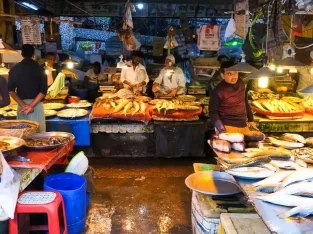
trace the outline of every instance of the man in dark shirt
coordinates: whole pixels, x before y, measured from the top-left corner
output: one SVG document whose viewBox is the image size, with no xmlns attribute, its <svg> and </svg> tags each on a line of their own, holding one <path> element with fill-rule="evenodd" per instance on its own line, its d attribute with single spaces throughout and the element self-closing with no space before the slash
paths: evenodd
<svg viewBox="0 0 313 234">
<path fill-rule="evenodd" d="M 14 100 L 18 103 L 18 114 L 17 119 L 30 120 L 36 121 L 40 124 L 40 128 L 41 132 L 45 132 L 45 118 L 42 100 L 45 96 L 47 92 L 47 78 L 45 74 L 44 69 L 37 63 L 32 59 L 34 56 L 34 47 L 28 44 L 22 45 L 22 55 L 24 59 L 19 63 L 12 68 L 9 73 L 9 77 L 8 86 L 10 94 Z"/>
<path fill-rule="evenodd" d="M 0 76 L 0 108 L 4 107 L 10 104 L 10 99 L 8 89 L 8 85 L 6 79 L 4 77 Z"/>
<path fill-rule="evenodd" d="M 253 115 L 248 102 L 247 97 L 245 93 L 245 87 L 243 81 L 240 79 L 238 79 L 238 72 L 228 71 L 227 69 L 234 65 L 231 61 L 222 63 L 220 70 L 223 81 L 220 82 L 212 92 L 210 97 L 209 112 L 210 117 L 211 121 L 214 125 L 218 132 L 238 132 L 243 134 L 251 128 L 258 130 L 257 129 L 253 120 Z"/>
</svg>

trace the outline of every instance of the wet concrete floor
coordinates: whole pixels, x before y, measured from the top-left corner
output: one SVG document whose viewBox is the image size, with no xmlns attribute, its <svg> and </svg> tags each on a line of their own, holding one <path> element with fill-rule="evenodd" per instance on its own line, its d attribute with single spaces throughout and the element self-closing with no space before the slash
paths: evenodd
<svg viewBox="0 0 313 234">
<path fill-rule="evenodd" d="M 150 234 L 191 234 L 191 193 L 184 183 L 185 178 L 193 172 L 193 162 L 199 162 L 208 163 L 207 158 L 172 159 L 138 158 L 92 158 L 89 163 L 95 170 L 95 184 L 97 192 L 96 195 L 91 196 L 91 204 L 88 215 L 87 226 L 87 234 Z"/>
</svg>

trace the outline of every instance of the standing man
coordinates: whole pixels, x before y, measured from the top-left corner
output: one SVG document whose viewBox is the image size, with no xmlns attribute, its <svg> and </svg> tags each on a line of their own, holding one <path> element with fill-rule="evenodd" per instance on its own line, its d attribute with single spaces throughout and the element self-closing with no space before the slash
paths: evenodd
<svg viewBox="0 0 313 234">
<path fill-rule="evenodd" d="M 176 66 L 175 61 L 175 57 L 172 55 L 170 55 L 166 58 L 165 63 L 165 68 L 162 69 L 158 77 L 154 82 L 152 89 L 155 95 L 155 97 L 163 96 L 172 97 L 174 98 L 176 96 L 185 94 L 185 88 L 186 84 L 184 72 L 180 68 Z"/>
<path fill-rule="evenodd" d="M 223 79 L 213 90 L 210 97 L 209 112 L 210 117 L 211 121 L 214 125 L 218 132 L 234 132 L 243 134 L 251 128 L 257 130 L 255 123 L 253 121 L 253 114 L 250 108 L 247 97 L 245 93 L 245 87 L 243 81 L 240 79 L 238 79 L 238 72 L 226 70 L 235 64 L 230 61 L 221 64 L 220 72 Z"/>
<path fill-rule="evenodd" d="M 10 104 L 10 98 L 8 90 L 8 85 L 6 79 L 4 77 L 0 76 L 0 108 L 7 106 Z"/>
<path fill-rule="evenodd" d="M 12 68 L 9 73 L 9 77 L 8 86 L 10 94 L 14 100 L 18 103 L 18 112 L 17 119 L 37 121 L 40 125 L 40 131 L 45 132 L 46 128 L 45 117 L 43 105 L 42 101 L 47 93 L 47 76 L 46 76 L 43 68 L 36 62 L 32 59 L 34 56 L 34 47 L 28 44 L 22 45 L 22 55 L 24 59 L 19 63 Z"/>
<path fill-rule="evenodd" d="M 120 80 L 123 84 L 125 89 L 127 89 L 132 92 L 133 95 L 141 95 L 145 93 L 146 91 L 146 85 L 148 84 L 149 80 L 145 67 L 142 65 L 140 63 L 144 56 L 143 52 L 139 51 L 136 51 L 133 56 L 132 61 L 128 64 L 129 68 L 122 69 L 121 78 Z"/>
</svg>

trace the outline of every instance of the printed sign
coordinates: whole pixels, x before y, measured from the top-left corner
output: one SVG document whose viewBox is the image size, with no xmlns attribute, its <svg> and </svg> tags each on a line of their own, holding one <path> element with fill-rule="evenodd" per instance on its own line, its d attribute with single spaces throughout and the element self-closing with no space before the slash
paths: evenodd
<svg viewBox="0 0 313 234">
<path fill-rule="evenodd" d="M 21 27 L 22 35 L 22 40 L 23 44 L 40 45 L 42 44 L 41 37 L 40 27 L 40 23 L 39 21 L 31 20 L 21 20 L 22 29 Z"/>
</svg>

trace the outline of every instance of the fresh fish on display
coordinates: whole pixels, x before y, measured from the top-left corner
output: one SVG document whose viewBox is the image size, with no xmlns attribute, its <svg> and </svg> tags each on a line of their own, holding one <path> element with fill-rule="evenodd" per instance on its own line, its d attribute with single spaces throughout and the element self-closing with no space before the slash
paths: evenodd
<svg viewBox="0 0 313 234">
<path fill-rule="evenodd" d="M 134 112 L 133 110 L 132 114 L 133 115 L 139 111 L 140 109 L 139 103 L 134 101 L 133 104 L 134 108 Z"/>
<path fill-rule="evenodd" d="M 224 167 L 229 170 L 236 168 L 244 167 L 248 167 L 257 166 L 263 165 L 270 162 L 271 160 L 270 158 L 266 157 L 262 157 L 260 158 L 254 158 L 247 160 L 243 162 L 231 164 L 229 164 L 219 158 L 216 158 L 217 162 L 219 162 Z"/>
<path fill-rule="evenodd" d="M 232 143 L 236 143 L 245 141 L 244 140 L 244 135 L 239 133 L 220 133 L 218 136 L 219 139 L 231 142 Z"/>
<path fill-rule="evenodd" d="M 277 195 L 272 194 L 268 195 L 262 196 L 257 197 L 257 199 L 274 204 L 284 206 L 292 207 L 294 206 L 313 205 L 313 199 L 311 198 L 295 196 L 296 195 L 285 195 L 281 194 Z"/>
<path fill-rule="evenodd" d="M 290 149 L 299 148 L 304 147 L 304 144 L 303 143 L 299 143 L 286 141 L 279 140 L 273 137 L 268 137 L 268 138 L 272 144 L 276 146 L 285 148 Z"/>
<path fill-rule="evenodd" d="M 277 186 L 277 184 L 269 184 L 267 185 L 263 185 L 259 186 L 256 188 L 256 192 L 269 193 L 274 193 Z"/>
<path fill-rule="evenodd" d="M 250 131 L 244 134 L 244 140 L 246 141 L 250 141 L 254 142 L 252 141 L 256 142 L 263 141 L 265 140 L 265 136 L 262 132 L 258 131 Z"/>
<path fill-rule="evenodd" d="M 310 137 L 306 139 L 306 144 L 312 146 L 313 146 L 313 137 Z"/>
<path fill-rule="evenodd" d="M 299 143 L 306 144 L 306 141 L 304 137 L 298 134 L 294 134 L 287 133 L 283 134 L 280 138 L 281 140 L 286 141 Z"/>
<path fill-rule="evenodd" d="M 291 174 L 285 178 L 282 182 L 281 186 L 284 187 L 285 187 L 295 182 L 300 181 L 306 180 L 312 178 L 313 178 L 313 169 L 304 168 L 306 169 L 296 171 Z"/>
<path fill-rule="evenodd" d="M 231 146 L 232 149 L 240 152 L 244 152 L 245 150 L 245 144 L 242 142 L 238 142 L 240 143 L 232 143 Z"/>
<path fill-rule="evenodd" d="M 250 158 L 259 157 L 269 157 L 273 160 L 288 160 L 292 159 L 292 157 L 291 152 L 284 149 L 278 149 L 276 150 L 269 149 L 265 150 L 252 152 L 243 153 L 242 155 L 243 155 Z"/>
<path fill-rule="evenodd" d="M 278 195 L 283 194 L 288 195 L 292 195 L 300 193 L 306 193 L 313 192 L 313 182 L 303 181 L 298 183 L 292 184 L 277 191 L 274 191 L 276 192 L 272 195 Z"/>
<path fill-rule="evenodd" d="M 140 101 L 140 113 L 145 114 L 146 106 L 144 102 Z"/>
<path fill-rule="evenodd" d="M 263 143 L 260 141 L 247 141 L 246 143 L 246 147 L 249 148 L 263 148 Z"/>
<path fill-rule="evenodd" d="M 299 170 L 305 168 L 307 167 L 303 164 L 303 166 L 302 166 L 295 162 L 291 161 L 285 161 L 273 160 L 270 162 L 274 164 L 278 167 L 282 169 L 291 170 Z M 304 162 L 303 162 L 303 163 L 307 164 Z"/>
<path fill-rule="evenodd" d="M 124 115 L 126 116 L 127 112 L 132 108 L 133 104 L 134 103 L 130 102 L 125 106 L 123 113 L 124 111 Z"/>
<path fill-rule="evenodd" d="M 313 204 L 307 204 L 309 205 L 298 206 L 293 208 L 286 212 L 279 214 L 278 217 L 282 219 L 285 219 L 291 216 L 293 216 L 295 215 L 299 217 L 306 217 L 313 213 Z"/>
<path fill-rule="evenodd" d="M 255 187 L 266 185 L 277 184 L 283 180 L 292 173 L 294 172 L 292 171 L 281 171 L 279 172 L 278 172 L 265 179 L 252 184 Z"/>
<path fill-rule="evenodd" d="M 231 145 L 228 141 L 216 139 L 213 139 L 212 147 L 217 150 L 221 151 L 222 152 L 229 153 L 231 150 Z"/>
<path fill-rule="evenodd" d="M 291 151 L 293 155 L 297 157 L 297 158 L 304 159 L 308 158 L 312 156 L 313 156 L 313 149 L 311 148 L 304 147 L 306 148 L 295 149 Z"/>
</svg>

